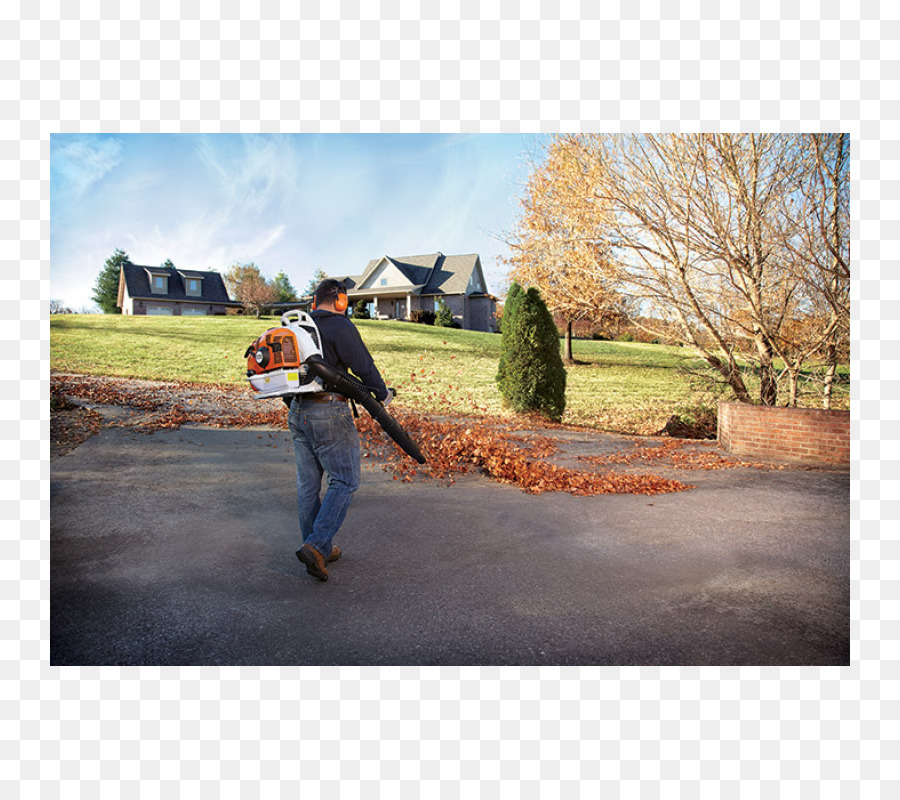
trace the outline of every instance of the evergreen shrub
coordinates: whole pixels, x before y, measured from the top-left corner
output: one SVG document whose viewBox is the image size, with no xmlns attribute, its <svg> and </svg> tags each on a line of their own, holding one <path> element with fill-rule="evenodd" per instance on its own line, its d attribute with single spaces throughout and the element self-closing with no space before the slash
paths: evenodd
<svg viewBox="0 0 900 800">
<path fill-rule="evenodd" d="M 442 298 L 440 299 L 438 305 L 438 309 L 435 315 L 434 325 L 437 327 L 453 327 L 454 320 L 453 315 L 449 307 Z"/>
<path fill-rule="evenodd" d="M 507 358 L 504 369 L 504 379 L 500 389 L 505 404 L 514 411 L 520 413 L 536 412 L 558 422 L 562 419 L 566 403 L 565 395 L 566 373 L 560 351 L 559 335 L 551 315 L 536 288 L 532 287 L 525 292 L 517 303 L 509 336 Z"/>
</svg>

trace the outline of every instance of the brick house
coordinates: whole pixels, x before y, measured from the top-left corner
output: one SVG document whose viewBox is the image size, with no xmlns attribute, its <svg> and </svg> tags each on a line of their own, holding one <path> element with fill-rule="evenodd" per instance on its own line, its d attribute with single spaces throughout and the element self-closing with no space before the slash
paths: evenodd
<svg viewBox="0 0 900 800">
<path fill-rule="evenodd" d="M 440 300 L 444 301 L 450 309 L 456 322 L 464 329 L 480 331 L 496 331 L 496 298 L 489 293 L 478 254 L 448 256 L 439 252 L 434 254 L 398 257 L 383 256 L 370 261 L 362 274 L 357 276 L 331 276 L 343 281 L 347 287 L 351 308 L 361 299 L 367 304 L 372 318 L 385 319 L 409 319 L 413 311 L 436 311 Z"/>
</svg>

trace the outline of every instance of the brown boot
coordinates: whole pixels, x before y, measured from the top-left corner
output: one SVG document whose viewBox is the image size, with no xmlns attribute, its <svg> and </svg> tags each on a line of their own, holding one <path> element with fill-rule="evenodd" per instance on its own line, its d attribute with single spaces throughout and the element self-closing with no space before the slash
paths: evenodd
<svg viewBox="0 0 900 800">
<path fill-rule="evenodd" d="M 341 551 L 339 547 L 333 545 L 331 551 L 330 555 L 326 558 L 326 562 L 330 563 L 338 560 L 341 556 Z"/>
<path fill-rule="evenodd" d="M 306 565 L 308 573 L 322 581 L 327 581 L 328 577 L 328 570 L 325 565 L 325 559 L 320 552 L 310 545 L 305 544 L 296 553 L 297 557 Z"/>
</svg>

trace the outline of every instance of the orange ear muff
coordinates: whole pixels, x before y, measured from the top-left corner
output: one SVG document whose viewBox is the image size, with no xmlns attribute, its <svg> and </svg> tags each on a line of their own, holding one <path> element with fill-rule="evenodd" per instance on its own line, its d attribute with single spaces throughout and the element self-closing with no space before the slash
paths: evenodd
<svg viewBox="0 0 900 800">
<path fill-rule="evenodd" d="M 348 298 L 346 292 L 339 292 L 335 301 L 335 310 L 340 313 L 342 313 L 346 311 L 348 307 Z"/>
</svg>

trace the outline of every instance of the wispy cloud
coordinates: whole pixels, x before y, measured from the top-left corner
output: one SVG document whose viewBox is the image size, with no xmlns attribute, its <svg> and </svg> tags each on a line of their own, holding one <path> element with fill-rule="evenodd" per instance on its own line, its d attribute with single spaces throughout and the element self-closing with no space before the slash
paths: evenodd
<svg viewBox="0 0 900 800">
<path fill-rule="evenodd" d="M 287 229 L 284 224 L 279 223 L 266 226 L 239 226 L 226 214 L 217 213 L 210 215 L 199 215 L 172 227 L 155 226 L 151 229 L 139 227 L 126 237 L 126 249 L 133 258 L 151 263 L 161 262 L 166 258 L 171 258 L 177 266 L 200 269 L 207 268 L 221 270 L 236 262 L 260 261 L 261 257 L 284 238 Z M 266 265 L 260 264 L 265 270 Z"/>
<path fill-rule="evenodd" d="M 211 135 L 198 138 L 192 153 L 201 170 L 193 176 L 204 199 L 202 203 L 190 202 L 176 224 L 156 228 L 153 233 L 139 232 L 134 237 L 134 250 L 178 252 L 173 261 L 219 267 L 237 261 L 258 260 L 284 237 L 287 228 L 286 221 L 295 198 L 300 160 L 289 138 L 278 136 L 251 136 Z"/>
<path fill-rule="evenodd" d="M 122 142 L 115 138 L 85 138 L 65 142 L 56 147 L 51 139 L 51 176 L 60 191 L 71 193 L 76 199 L 84 195 L 92 186 L 100 181 L 120 164 L 122 155 Z"/>
<path fill-rule="evenodd" d="M 290 139 L 282 136 L 263 136 L 221 137 L 213 135 L 201 137 L 197 146 L 197 155 L 219 187 L 223 204 L 228 211 L 257 217 L 274 210 L 287 211 L 293 200 L 298 182 L 299 160 Z"/>
<path fill-rule="evenodd" d="M 132 157 L 154 166 L 142 172 L 132 172 L 124 179 L 131 189 L 127 196 L 128 213 L 119 216 L 120 243 L 137 263 L 157 264 L 170 257 L 177 266 L 222 269 L 237 261 L 261 263 L 285 237 L 296 192 L 299 158 L 290 139 L 279 136 L 210 135 L 176 140 L 172 145 L 160 140 L 135 141 Z M 159 152 L 170 154 L 169 162 L 159 160 Z M 147 182 L 151 173 L 153 185 L 137 186 L 138 181 Z"/>
</svg>

